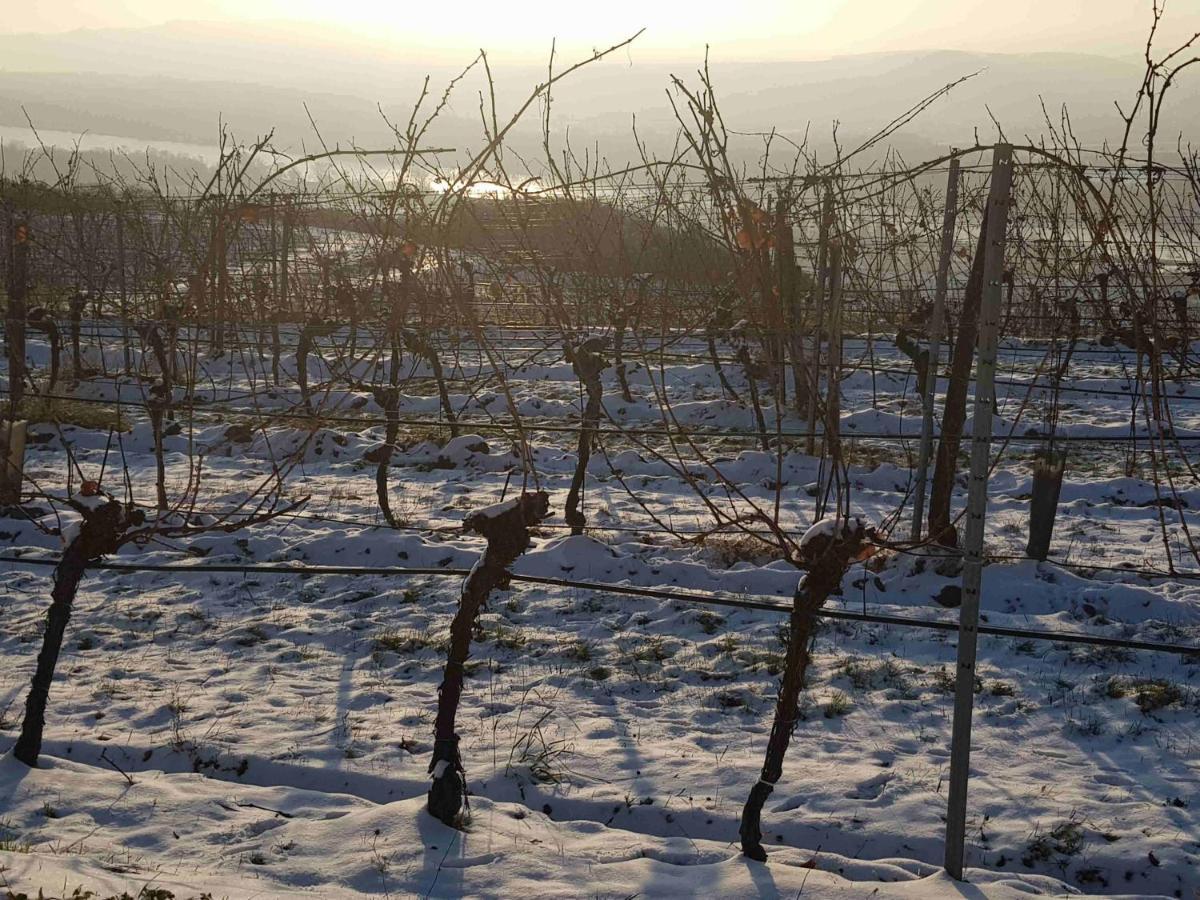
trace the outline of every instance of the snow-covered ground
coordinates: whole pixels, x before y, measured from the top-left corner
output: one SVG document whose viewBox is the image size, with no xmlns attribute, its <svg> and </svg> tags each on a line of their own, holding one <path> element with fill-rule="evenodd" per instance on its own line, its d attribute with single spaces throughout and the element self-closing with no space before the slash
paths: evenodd
<svg viewBox="0 0 1200 900">
<path fill-rule="evenodd" d="M 982 637 L 971 773 L 967 890 L 941 875 L 955 637 L 941 632 L 831 621 L 820 628 L 801 722 L 764 818 L 771 862 L 745 862 L 736 845 L 739 811 L 761 767 L 783 652 L 779 615 L 517 583 L 483 614 L 458 722 L 473 804 L 470 828 L 454 833 L 423 812 L 436 695 L 458 578 L 93 571 L 84 582 L 51 695 L 43 770 L 0 759 L 0 876 L 19 892 L 125 891 L 150 882 L 185 896 L 523 896 L 1011 896 L 1070 892 L 1195 898 L 1200 885 L 1199 659 L 1051 642 Z M 383 435 L 379 424 L 339 420 L 381 414 L 369 394 L 341 387 L 319 391 L 323 426 L 277 419 L 249 441 L 228 440 L 225 429 L 254 409 L 295 409 L 295 386 L 262 394 L 268 362 L 248 353 L 203 362 L 211 377 L 192 428 L 168 439 L 169 483 L 184 484 L 189 446 L 206 454 L 199 507 L 226 509 L 293 450 L 302 454 L 288 490 L 312 497 L 302 513 L 242 532 L 122 550 L 121 562 L 265 562 L 469 569 L 483 546 L 456 530 L 463 517 L 520 488 L 508 437 L 485 428 L 442 447 L 433 429 L 413 427 L 391 473 L 393 507 L 412 528 L 380 528 L 371 465 L 361 458 Z M 1200 489 L 1181 474 L 1182 511 L 1160 507 L 1148 482 L 1124 475 L 1124 444 L 1072 445 L 1051 555 L 1074 566 L 999 561 L 985 568 L 983 611 L 990 624 L 1200 644 L 1200 579 L 1152 579 L 1103 567 L 1164 567 L 1164 538 L 1178 553 L 1182 522 L 1196 530 Z M 515 571 L 577 580 L 790 598 L 798 571 L 729 537 L 688 542 L 654 527 L 650 514 L 684 532 L 707 525 L 701 503 L 668 463 L 696 465 L 693 453 L 644 436 L 667 459 L 613 435 L 593 458 L 583 506 L 591 530 L 574 538 L 553 518 Z M 608 370 L 605 404 L 613 419 L 648 429 L 664 421 L 653 389 L 666 393 L 679 425 L 752 428 L 751 411 L 722 399 L 712 370 L 699 358 L 630 368 L 637 403 L 623 403 Z M 136 407 L 121 408 L 133 427 L 118 442 L 101 429 L 35 426 L 27 474 L 50 493 L 66 490 L 66 443 L 89 478 L 108 454 L 106 486 L 118 493 L 121 451 L 140 501 L 153 502 L 150 428 Z M 50 569 L 1 563 L 0 579 L 0 753 L 14 740 L 48 602 Z M 747 499 L 770 509 L 779 483 L 783 522 L 799 531 L 812 522 L 818 462 L 791 448 L 780 463 L 747 440 L 704 434 L 702 445 Z M 849 572 L 834 607 L 954 620 L 934 599 L 958 579 L 902 554 Z M 1128 353 L 1099 351 L 1072 364 L 1072 385 L 1115 393 L 1065 395 L 1059 430 L 1082 437 L 1129 433 Z M 911 375 L 856 370 L 843 381 L 843 435 L 919 432 Z M 905 499 L 916 441 L 851 441 L 853 509 L 878 523 Z M 989 482 L 988 552 L 1022 554 L 1031 479 L 1027 445 L 1012 445 Z M 568 366 L 551 355 L 507 374 L 521 414 L 563 424 L 579 414 L 579 388 Z M 532 432 L 540 479 L 559 514 L 574 465 L 572 433 Z M 18 518 L 0 521 L 5 556 L 50 558 L 61 543 Z M 454 404 L 505 423 L 507 400 L 496 382 L 451 388 Z M 1018 415 L 1025 389 L 1008 385 L 996 434 L 1044 428 L 1039 395 Z M 142 401 L 136 378 L 102 378 L 69 389 L 78 397 Z M 431 419 L 439 404 L 431 382 L 405 384 L 401 415 Z M 1024 344 L 1006 355 L 1005 379 L 1023 381 L 1041 358 Z M 1172 408 L 1175 434 L 1200 434 L 1200 403 L 1180 399 Z M 881 368 L 902 369 L 903 358 L 882 342 L 871 348 Z M 463 375 L 480 370 L 478 357 L 464 356 Z M 783 430 L 804 431 L 804 421 L 786 416 Z"/>
</svg>

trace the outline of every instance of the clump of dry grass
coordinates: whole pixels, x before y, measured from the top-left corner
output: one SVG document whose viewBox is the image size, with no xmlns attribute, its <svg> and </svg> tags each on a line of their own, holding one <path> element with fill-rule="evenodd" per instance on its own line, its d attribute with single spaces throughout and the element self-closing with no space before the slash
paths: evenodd
<svg viewBox="0 0 1200 900">
<path fill-rule="evenodd" d="M 717 534 L 704 536 L 697 543 L 703 547 L 712 563 L 723 568 L 731 568 L 739 562 L 745 562 L 755 565 L 765 565 L 785 558 L 779 547 L 749 534 Z"/>
<path fill-rule="evenodd" d="M 50 399 L 33 396 L 24 398 L 18 409 L 17 418 L 34 423 L 52 423 L 60 425 L 74 425 L 81 428 L 99 430 L 112 429 L 127 432 L 132 428 L 133 421 L 130 417 L 121 415 L 118 407 L 96 403 L 59 399 Z"/>
</svg>

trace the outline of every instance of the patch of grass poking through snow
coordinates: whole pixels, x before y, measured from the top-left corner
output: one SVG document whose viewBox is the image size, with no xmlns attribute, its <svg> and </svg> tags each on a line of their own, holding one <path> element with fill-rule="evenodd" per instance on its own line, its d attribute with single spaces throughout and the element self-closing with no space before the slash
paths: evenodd
<svg viewBox="0 0 1200 900">
<path fill-rule="evenodd" d="M 903 695 L 912 694 L 912 687 L 908 672 L 902 664 L 891 658 L 874 661 L 860 657 L 844 657 L 836 666 L 855 690 L 866 691 L 892 689 Z"/>
<path fill-rule="evenodd" d="M 425 649 L 438 647 L 438 642 L 430 632 L 424 630 L 406 629 L 385 629 L 376 634 L 372 643 L 373 651 L 377 653 L 390 652 L 398 655 L 409 654 Z"/>
<path fill-rule="evenodd" d="M 1164 679 L 1152 679 L 1134 683 L 1132 688 L 1134 699 L 1142 713 L 1148 715 L 1172 705 L 1184 702 L 1184 693 L 1180 687 Z"/>
<path fill-rule="evenodd" d="M 1089 712 L 1080 717 L 1069 716 L 1067 720 L 1068 727 L 1080 735 L 1087 737 L 1098 737 L 1104 734 L 1106 730 L 1106 723 L 1099 715 Z"/>
<path fill-rule="evenodd" d="M 704 633 L 710 635 L 715 635 L 725 623 L 725 619 L 721 616 L 708 610 L 703 610 L 697 614 L 695 620 Z"/>
<path fill-rule="evenodd" d="M 715 641 L 715 645 L 719 653 L 732 656 L 738 650 L 738 640 L 735 634 L 727 634 Z"/>
<path fill-rule="evenodd" d="M 1031 868 L 1037 863 L 1055 862 L 1065 868 L 1070 858 L 1081 853 L 1087 843 L 1082 825 L 1073 819 L 1061 822 L 1048 831 L 1040 833 L 1036 830 L 1027 845 L 1021 860 L 1025 866 Z"/>
<path fill-rule="evenodd" d="M 846 657 L 838 663 L 837 667 L 855 689 L 866 690 L 872 688 L 871 667 L 869 662 L 857 657 Z"/>
<path fill-rule="evenodd" d="M 1111 699 L 1119 699 L 1127 696 L 1128 692 L 1127 686 L 1124 680 L 1117 676 L 1112 676 L 1106 681 L 1104 692 L 1107 697 Z"/>
<path fill-rule="evenodd" d="M 26 840 L 19 839 L 17 831 L 8 820 L 0 819 L 0 851 L 23 854 L 32 852 L 32 843 Z"/>
<path fill-rule="evenodd" d="M 882 445 L 868 444 L 851 440 L 847 442 L 843 450 L 845 464 L 852 466 L 858 466 L 870 470 L 877 469 L 881 464 L 889 463 L 899 467 L 907 467 L 913 464 L 907 455 L 901 450 Z"/>
<path fill-rule="evenodd" d="M 1123 647 L 1116 647 L 1104 645 L 1098 646 L 1089 646 L 1071 645 L 1068 650 L 1068 658 L 1073 662 L 1084 665 L 1103 667 L 1132 663 L 1135 657 L 1133 651 Z M 1056 647 L 1065 646 L 1056 643 Z"/>
<path fill-rule="evenodd" d="M 476 638 L 481 642 L 493 641 L 498 648 L 516 651 L 525 648 L 529 641 L 528 636 L 520 629 L 511 627 L 507 628 L 502 623 L 497 623 L 492 629 L 482 625 Z"/>
<path fill-rule="evenodd" d="M 638 644 L 628 651 L 628 655 L 632 660 L 640 662 L 662 662 L 674 656 L 676 651 L 667 645 L 664 639 L 658 636 L 652 636 Z"/>
<path fill-rule="evenodd" d="M 593 645 L 591 642 L 581 639 L 575 639 L 567 643 L 560 652 L 566 658 L 577 662 L 584 663 L 591 661 L 595 654 Z"/>
<path fill-rule="evenodd" d="M 739 709 L 747 709 L 748 705 L 744 696 L 738 692 L 733 690 L 723 690 L 717 692 L 714 696 L 714 701 L 719 709 L 728 711 Z"/>
<path fill-rule="evenodd" d="M 842 717 L 848 714 L 853 705 L 851 699 L 845 692 L 835 689 L 829 696 L 823 708 L 823 714 L 825 718 L 830 719 Z"/>
<path fill-rule="evenodd" d="M 526 771 L 533 782 L 545 784 L 561 784 L 569 780 L 571 773 L 565 759 L 573 753 L 573 747 L 564 739 L 548 738 L 542 727 L 553 714 L 547 710 L 527 731 L 519 735 L 512 748 L 506 768 L 506 774 L 510 774 L 514 769 Z"/>
<path fill-rule="evenodd" d="M 945 666 L 940 666 L 932 672 L 933 688 L 940 693 L 947 694 L 953 694 L 956 689 L 956 673 Z M 975 678 L 974 693 L 978 694 L 984 690 L 983 680 L 977 675 Z"/>
<path fill-rule="evenodd" d="M 1134 679 L 1112 676 L 1105 682 L 1103 690 L 1105 696 L 1113 700 L 1131 697 L 1144 715 L 1150 715 L 1173 705 L 1186 703 L 1187 697 L 1185 689 L 1176 684 L 1165 679 Z"/>
</svg>

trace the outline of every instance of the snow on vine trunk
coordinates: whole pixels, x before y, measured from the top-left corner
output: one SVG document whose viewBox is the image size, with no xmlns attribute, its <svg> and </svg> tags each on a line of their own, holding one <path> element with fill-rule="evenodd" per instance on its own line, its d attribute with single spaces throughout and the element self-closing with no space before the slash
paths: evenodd
<svg viewBox="0 0 1200 900">
<path fill-rule="evenodd" d="M 851 564 L 869 554 L 873 530 L 857 517 L 846 519 L 827 517 L 816 522 L 802 536 L 799 547 L 802 563 L 807 570 L 801 577 L 794 594 L 785 664 L 780 684 L 774 720 L 760 777 L 753 787 L 744 807 L 739 831 L 744 855 L 765 862 L 766 852 L 762 845 L 761 816 L 762 808 L 782 774 L 783 760 L 799 717 L 798 700 L 811 659 L 808 651 L 816 612 L 840 584 L 845 573 Z"/>
</svg>

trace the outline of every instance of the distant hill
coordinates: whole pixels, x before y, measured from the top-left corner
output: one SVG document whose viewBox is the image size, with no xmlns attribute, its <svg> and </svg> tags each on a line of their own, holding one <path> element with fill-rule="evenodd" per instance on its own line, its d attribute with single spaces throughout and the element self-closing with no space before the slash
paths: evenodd
<svg viewBox="0 0 1200 900">
<path fill-rule="evenodd" d="M 89 131 L 148 140 L 212 143 L 221 119 L 244 140 L 276 128 L 280 147 L 314 143 L 309 113 L 330 143 L 373 145 L 390 139 L 377 107 L 394 116 L 405 116 L 428 72 L 435 100 L 455 68 L 421 61 L 412 49 L 375 44 L 348 46 L 309 28 L 288 33 L 275 27 L 253 30 L 184 23 L 145 29 L 84 30 L 54 35 L 0 35 L 0 125 L 25 125 L 24 109 L 38 126 L 69 132 Z M 980 72 L 899 134 L 897 144 L 909 157 L 940 152 L 945 147 L 995 139 L 994 116 L 1013 140 L 1042 132 L 1042 101 L 1056 121 L 1065 102 L 1079 138 L 1092 145 L 1120 134 L 1113 100 L 1129 101 L 1141 78 L 1138 62 L 1069 53 L 1004 54 L 928 51 L 847 56 L 815 61 L 752 62 L 712 59 L 711 69 L 728 125 L 747 131 L 775 128 L 796 139 L 811 124 L 813 138 L 825 143 L 836 119 L 846 140 L 869 133 L 939 87 L 966 74 Z M 694 84 L 696 65 L 640 60 L 635 50 L 581 70 L 555 95 L 555 123 L 568 128 L 577 147 L 596 143 L 615 160 L 632 156 L 631 124 L 635 115 L 641 137 L 664 149 L 675 127 L 666 96 L 672 72 Z M 478 93 L 487 86 L 477 71 L 464 84 L 432 139 L 457 146 L 479 144 Z M 1200 135 L 1200 78 L 1182 80 L 1167 110 L 1164 134 Z M 503 63 L 494 66 L 501 110 L 509 109 L 546 73 L 543 59 L 525 64 Z M 536 153 L 536 113 L 513 145 Z"/>
</svg>

